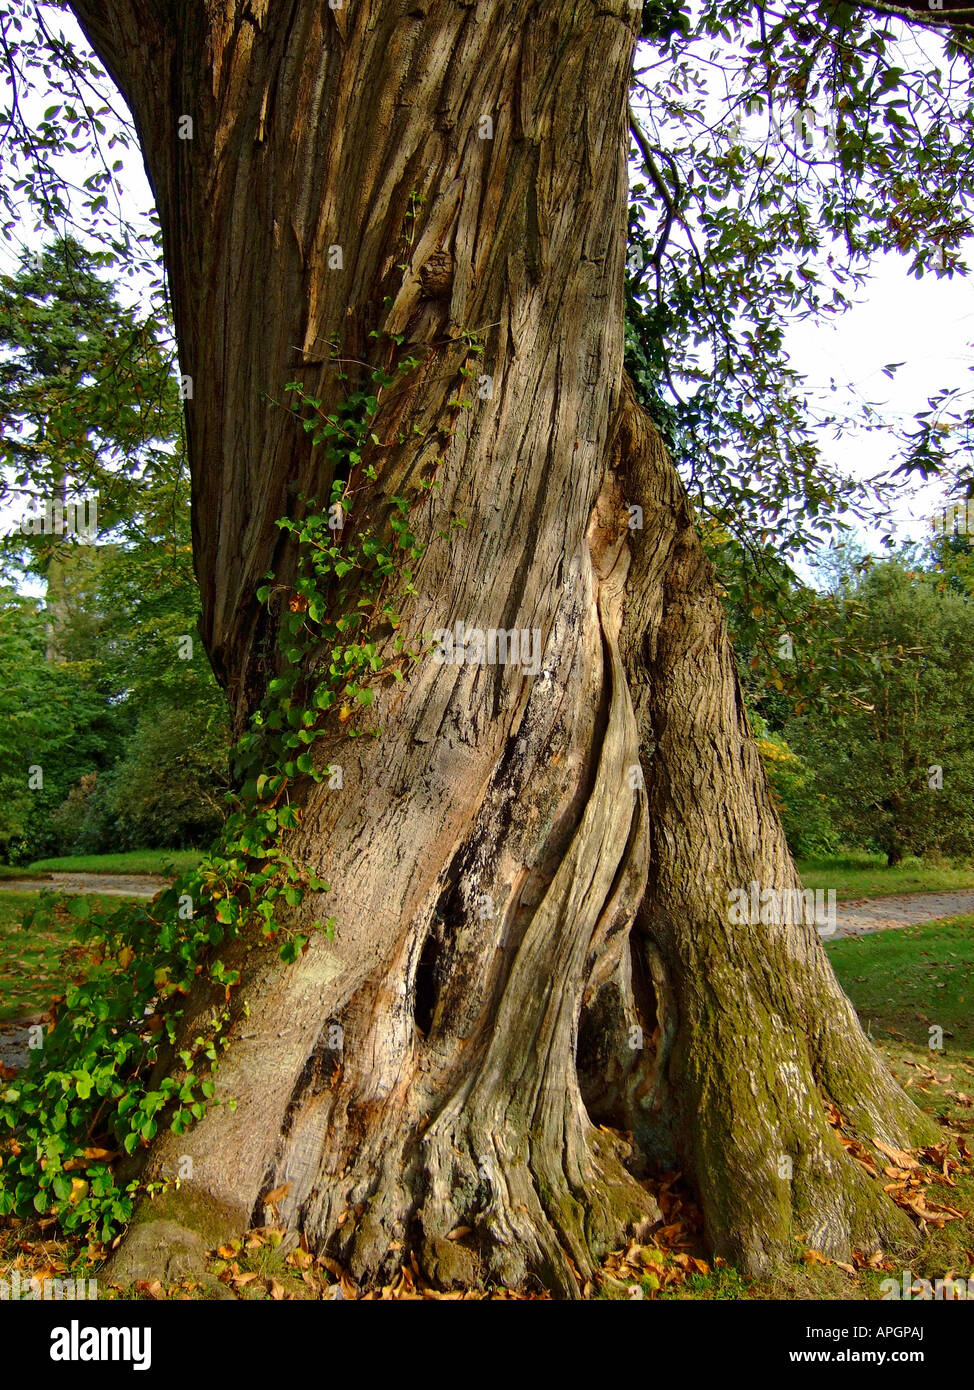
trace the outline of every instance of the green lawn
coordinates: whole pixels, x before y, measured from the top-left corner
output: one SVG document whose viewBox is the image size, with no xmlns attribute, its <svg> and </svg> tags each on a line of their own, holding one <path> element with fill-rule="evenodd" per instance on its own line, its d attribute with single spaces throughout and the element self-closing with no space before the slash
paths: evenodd
<svg viewBox="0 0 974 1390">
<path fill-rule="evenodd" d="M 855 1006 L 861 1020 L 892 1071 L 915 1103 L 935 1120 L 945 1140 L 959 1132 L 971 1147 L 974 1135 L 974 915 L 967 915 L 835 942 L 825 946 L 837 975 Z M 954 1186 L 936 1178 L 929 1190 L 931 1199 L 967 1213 L 967 1217 L 919 1232 L 905 1249 L 888 1252 L 885 1269 L 859 1269 L 852 1275 L 833 1264 L 808 1264 L 797 1246 L 795 1263 L 748 1287 L 745 1296 L 793 1299 L 880 1299 L 882 1281 L 907 1269 L 920 1278 L 941 1279 L 949 1272 L 970 1279 L 974 1274 L 974 1175 L 969 1164 L 953 1175 Z M 726 1271 L 721 1280 L 700 1280 L 698 1297 L 740 1297 Z M 944 1028 L 943 1050 L 929 1049 L 931 1024 Z"/>
<path fill-rule="evenodd" d="M 849 851 L 846 855 L 796 861 L 806 888 L 829 890 L 835 889 L 839 900 L 918 892 L 954 891 L 974 888 L 974 864 L 958 867 L 939 867 L 920 861 L 911 860 L 895 868 L 887 868 L 883 855 Z"/>
<path fill-rule="evenodd" d="M 826 947 L 839 981 L 851 998 L 866 1029 L 915 1103 L 937 1121 L 944 1137 L 959 1130 L 971 1147 L 974 1143 L 974 929 L 974 914 L 837 941 Z M 967 1213 L 966 1220 L 948 1221 L 942 1230 L 929 1229 L 896 1266 L 933 1280 L 951 1271 L 970 1280 L 974 1275 L 974 1173 L 969 1165 L 955 1175 L 956 1187 L 944 1183 L 931 1189 L 933 1199 Z M 862 1296 L 877 1298 L 884 1272 L 862 1272 L 857 1279 Z M 930 1025 L 944 1028 L 943 1050 L 930 1049 Z"/>
<path fill-rule="evenodd" d="M 47 927 L 24 930 L 20 925 L 26 912 L 38 904 L 38 894 L 34 892 L 19 893 L 0 891 L 0 1022 L 47 1011 L 51 996 L 62 992 L 69 969 L 62 960 L 63 955 L 75 945 L 74 928 L 75 920 L 65 908 L 58 908 Z M 87 900 L 95 907 L 116 908 L 128 900 L 119 896 L 91 895 Z"/>
<path fill-rule="evenodd" d="M 35 873 L 61 872 L 123 874 L 179 874 L 195 867 L 202 857 L 201 851 L 153 850 L 138 850 L 113 854 L 68 856 L 37 860 L 25 868 L 15 871 L 16 875 L 22 877 Z M 12 877 L 13 873 L 4 872 L 2 877 Z"/>
<path fill-rule="evenodd" d="M 859 938 L 841 939 L 826 947 L 839 980 L 874 1038 L 894 1036 L 914 1047 L 928 1048 L 929 1026 L 940 1025 L 945 1031 L 945 1050 L 964 1053 L 974 1063 L 974 915 L 964 915 L 943 921 L 867 934 Z"/>
</svg>

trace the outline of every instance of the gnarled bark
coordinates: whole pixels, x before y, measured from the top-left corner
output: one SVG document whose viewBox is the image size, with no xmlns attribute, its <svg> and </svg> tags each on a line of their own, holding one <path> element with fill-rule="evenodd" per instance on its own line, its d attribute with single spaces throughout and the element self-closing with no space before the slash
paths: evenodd
<svg viewBox="0 0 974 1390">
<path fill-rule="evenodd" d="M 541 666 L 418 663 L 405 683 L 378 693 L 379 741 L 328 736 L 314 756 L 343 768 L 343 790 L 298 786 L 304 820 L 291 845 L 334 885 L 326 898 L 295 910 L 295 925 L 335 915 L 335 942 L 313 933 L 309 951 L 288 969 L 253 938 L 234 946 L 250 1011 L 236 1019 L 218 1081 L 222 1099 L 187 1136 L 161 1135 L 147 1158 L 146 1177 L 175 1177 L 188 1153 L 195 1176 L 138 1213 L 220 1238 L 262 1219 L 265 1193 L 290 1182 L 281 1215 L 364 1280 L 383 1278 L 410 1251 L 441 1284 L 539 1281 L 569 1297 L 640 1218 L 659 1214 L 643 1180 L 657 1163 L 679 1162 L 698 1187 L 714 1245 L 757 1269 L 798 1233 L 834 1252 L 895 1233 L 899 1217 L 844 1155 L 823 1115 L 831 1098 L 865 1134 L 908 1143 L 921 1120 L 877 1062 L 811 928 L 728 926 L 728 893 L 738 885 L 793 886 L 795 877 L 743 713 L 714 585 L 671 462 L 621 379 L 628 80 L 636 12 L 618 0 L 605 4 L 353 4 L 343 10 L 285 0 L 174 5 L 177 21 L 146 2 L 74 6 L 135 112 L 161 211 L 183 369 L 195 379 L 189 414 L 195 541 L 207 645 L 242 728 L 272 669 L 273 623 L 253 595 L 269 566 L 286 580 L 293 561 L 273 523 L 302 494 L 328 496 L 327 465 L 275 400 L 297 373 L 328 408 L 341 398 L 328 347 L 337 333 L 343 358 L 377 360 L 373 329 L 400 335 L 423 363 L 385 403 L 375 424 L 377 483 L 349 526 L 364 533 L 435 468 L 440 486 L 412 515 L 426 548 L 401 608 L 413 638 L 436 628 L 539 629 Z M 461 428 L 454 404 L 474 329 L 487 338 L 480 370 L 494 383 Z M 644 507 L 644 530 L 629 532 L 628 502 Z M 193 141 L 177 140 L 178 115 L 194 116 Z M 190 1029 L 209 1005 L 204 992 L 191 1002 Z M 779 1156 L 793 1160 L 793 1179 L 778 1178 Z"/>
<path fill-rule="evenodd" d="M 681 486 L 656 432 L 630 396 L 623 410 L 618 453 L 626 487 L 645 505 L 646 527 L 632 535 L 634 557 L 623 644 L 634 690 L 648 790 L 651 847 L 649 875 L 633 938 L 665 985 L 658 1083 L 641 1102 L 650 1146 L 674 1153 L 695 1178 L 713 1245 L 751 1270 L 761 1269 L 796 1236 L 833 1255 L 907 1233 L 906 1223 L 859 1166 L 849 1161 L 826 1118 L 824 1103 L 834 1102 L 860 1137 L 907 1145 L 930 1137 L 928 1124 L 889 1075 L 834 977 L 814 924 L 777 922 L 736 925 L 729 910 L 732 893 L 754 883 L 782 894 L 800 887 L 746 719 L 716 587 Z"/>
</svg>

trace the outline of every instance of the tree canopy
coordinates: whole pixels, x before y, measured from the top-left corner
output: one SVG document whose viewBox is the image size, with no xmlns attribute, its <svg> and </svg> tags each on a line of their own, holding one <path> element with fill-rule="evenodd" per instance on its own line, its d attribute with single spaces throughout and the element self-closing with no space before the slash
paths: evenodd
<svg viewBox="0 0 974 1390">
<path fill-rule="evenodd" d="M 837 317 L 868 281 L 875 256 L 901 255 L 915 276 L 966 277 L 974 171 L 970 146 L 972 33 L 961 10 L 823 0 L 797 10 L 736 0 L 674 6 L 646 3 L 632 86 L 633 171 L 627 299 L 627 365 L 643 399 L 663 428 L 699 506 L 758 552 L 761 537 L 774 535 L 777 552 L 788 555 L 826 539 L 841 520 L 858 515 L 880 525 L 892 487 L 914 476 L 935 477 L 963 496 L 970 485 L 970 394 L 962 381 L 944 385 L 891 448 L 888 477 L 866 481 L 847 476 L 826 458 L 825 438 L 861 422 L 810 396 L 788 357 L 788 324 Z M 11 173 L 0 190 L 4 236 L 30 239 L 30 225 L 85 237 L 118 275 L 134 275 L 161 307 L 162 276 L 158 235 L 144 236 L 125 186 L 126 153 L 135 143 L 132 124 L 103 69 L 64 21 L 65 4 L 5 0 L 0 15 L 7 80 L 4 149 Z M 150 447 L 158 391 L 112 427 L 141 435 L 139 448 Z M 890 423 L 865 402 L 865 423 L 887 431 Z M 106 386 L 124 364 L 124 352 L 95 379 Z"/>
</svg>

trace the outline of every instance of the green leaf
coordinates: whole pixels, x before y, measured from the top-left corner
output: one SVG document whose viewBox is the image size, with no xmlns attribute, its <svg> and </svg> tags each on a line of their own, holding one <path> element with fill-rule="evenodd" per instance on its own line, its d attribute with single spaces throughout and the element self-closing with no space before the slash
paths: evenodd
<svg viewBox="0 0 974 1390">
<path fill-rule="evenodd" d="M 67 1200 L 71 1195 L 73 1187 L 71 1177 L 61 1171 L 54 1176 L 52 1183 L 52 1187 L 55 1194 L 62 1201 Z"/>
</svg>

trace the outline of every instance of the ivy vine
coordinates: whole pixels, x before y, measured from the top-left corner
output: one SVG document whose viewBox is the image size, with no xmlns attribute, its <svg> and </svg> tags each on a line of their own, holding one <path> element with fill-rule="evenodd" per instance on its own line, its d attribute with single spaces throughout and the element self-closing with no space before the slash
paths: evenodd
<svg viewBox="0 0 974 1390">
<path fill-rule="evenodd" d="M 76 976 L 53 1005 L 50 1024 L 28 1067 L 0 1086 L 0 1215 L 55 1217 L 63 1230 L 107 1243 L 130 1218 L 138 1192 L 165 1186 L 118 1178 L 116 1161 L 147 1147 L 163 1126 L 181 1135 L 216 1101 L 214 1077 L 231 1019 L 231 996 L 241 977 L 222 960 L 221 948 L 245 931 L 277 944 L 282 961 L 293 964 L 308 946 L 308 937 L 280 920 L 281 904 L 296 908 L 308 893 L 327 893 L 329 884 L 290 852 L 287 837 L 301 825 L 302 811 L 290 795 L 300 777 L 323 781 L 334 769 L 316 765 L 311 749 L 337 722 L 348 737 L 375 736 L 380 730 L 366 721 L 379 681 L 403 679 L 405 667 L 421 653 L 407 648 L 388 589 L 395 573 L 401 594 L 414 593 L 412 567 L 423 551 L 408 520 L 411 510 L 436 483 L 435 475 L 421 483 L 415 497 L 390 496 L 385 523 L 375 534 L 347 525 L 357 501 L 378 479 L 370 455 L 380 442 L 373 428 L 386 391 L 420 362 L 408 354 L 390 368 L 371 367 L 362 385 L 329 411 L 296 381 L 288 382 L 289 407 L 324 455 L 332 485 L 326 504 L 300 497 L 299 514 L 276 523 L 294 538 L 297 554 L 296 579 L 287 587 L 268 576 L 255 597 L 274 611 L 279 656 L 278 669 L 233 753 L 238 786 L 223 832 L 198 866 L 149 903 L 126 904 L 114 910 L 93 909 L 85 898 L 70 901 L 81 952 Z M 224 993 L 197 1036 L 180 1044 L 187 995 L 202 972 Z M 44 895 L 22 926 L 40 929 L 59 906 L 54 895 Z M 313 924 L 332 939 L 337 923 L 330 918 Z M 174 1060 L 170 1073 L 158 1079 L 159 1062 L 168 1055 Z M 393 657 L 381 655 L 391 630 Z M 473 335 L 466 335 L 468 351 L 481 350 Z"/>
</svg>

